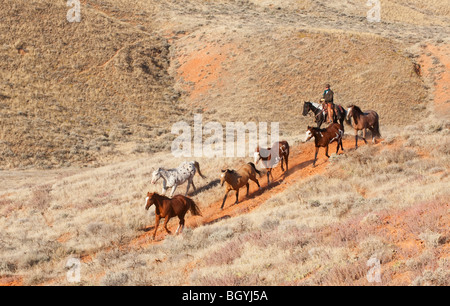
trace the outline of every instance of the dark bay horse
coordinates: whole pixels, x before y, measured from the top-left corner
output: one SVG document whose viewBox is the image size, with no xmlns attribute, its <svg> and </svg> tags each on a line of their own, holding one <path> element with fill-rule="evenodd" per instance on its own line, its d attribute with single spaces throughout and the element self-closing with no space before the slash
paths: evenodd
<svg viewBox="0 0 450 306">
<path fill-rule="evenodd" d="M 351 124 L 355 130 L 355 148 L 357 148 L 358 136 L 358 131 L 361 130 L 363 131 L 363 140 L 367 145 L 366 136 L 366 129 L 369 129 L 372 133 L 372 143 L 375 143 L 375 137 L 381 137 L 379 129 L 379 116 L 375 111 L 371 110 L 364 112 L 357 106 L 351 105 L 347 111 L 347 120 L 353 119 Z"/>
<path fill-rule="evenodd" d="M 317 123 L 317 127 L 320 128 L 323 123 L 329 116 L 328 111 L 324 112 L 322 105 L 318 103 L 308 102 L 304 102 L 303 111 L 302 115 L 305 116 L 310 112 L 314 113 L 315 122 Z M 344 121 L 347 115 L 347 111 L 340 105 L 335 104 L 334 107 L 333 116 L 330 121 L 334 123 L 339 123 L 344 131 Z"/>
<path fill-rule="evenodd" d="M 220 180 L 223 187 L 225 183 L 225 194 L 221 208 L 223 209 L 228 193 L 232 190 L 236 190 L 236 199 L 235 204 L 239 203 L 238 202 L 239 196 L 239 189 L 244 186 L 248 187 L 247 188 L 247 197 L 249 193 L 249 185 L 248 181 L 251 180 L 255 182 L 261 190 L 261 188 L 256 176 L 257 173 L 261 177 L 261 172 L 257 170 L 254 164 L 250 162 L 237 170 L 232 170 L 228 169 L 222 170 L 222 174 Z"/>
<path fill-rule="evenodd" d="M 305 101 L 304 103 L 302 116 L 307 116 L 310 111 L 313 115 L 319 129 L 325 120 L 325 117 L 323 109 L 321 104 L 311 102 L 307 102 Z"/>
<path fill-rule="evenodd" d="M 340 105 L 335 104 L 334 107 L 334 115 L 333 122 L 335 123 L 339 123 L 341 126 L 343 131 L 345 132 L 344 124 L 344 120 L 346 120 L 347 115 L 347 111 Z"/>
<path fill-rule="evenodd" d="M 256 166 L 261 159 L 263 165 L 267 170 L 267 182 L 269 185 L 269 175 L 273 177 L 272 170 L 280 161 L 282 170 L 284 173 L 283 160 L 286 166 L 286 171 L 288 171 L 289 146 L 288 142 L 283 140 L 283 141 L 273 143 L 272 148 L 263 149 L 263 148 L 257 147 L 254 154 L 254 162 Z M 278 153 L 278 156 L 272 156 L 272 152 L 274 153 Z"/>
<path fill-rule="evenodd" d="M 306 134 L 305 142 L 309 141 L 313 136 L 315 139 L 315 153 L 313 165 L 314 168 L 317 158 L 318 152 L 320 147 L 325 147 L 326 149 L 325 155 L 329 158 L 328 151 L 328 145 L 335 141 L 337 142 L 337 146 L 336 155 L 338 152 L 340 146 L 343 151 L 344 149 L 342 143 L 342 139 L 344 132 L 341 125 L 337 123 L 332 123 L 329 127 L 325 129 L 321 129 L 313 127 L 308 127 Z"/>
<path fill-rule="evenodd" d="M 179 225 L 175 233 L 178 234 L 178 231 L 182 232 L 184 227 L 185 221 L 184 217 L 188 210 L 195 216 L 201 216 L 201 212 L 195 202 L 191 199 L 182 195 L 176 195 L 171 199 L 167 197 L 160 195 L 156 193 L 152 193 L 148 192 L 145 201 L 146 204 L 145 209 L 148 210 L 154 203 L 155 207 L 155 229 L 153 235 L 153 239 L 155 239 L 156 234 L 159 223 L 161 218 L 165 218 L 164 227 L 167 233 L 171 234 L 167 227 L 168 221 L 173 217 L 177 216 L 180 220 Z"/>
</svg>

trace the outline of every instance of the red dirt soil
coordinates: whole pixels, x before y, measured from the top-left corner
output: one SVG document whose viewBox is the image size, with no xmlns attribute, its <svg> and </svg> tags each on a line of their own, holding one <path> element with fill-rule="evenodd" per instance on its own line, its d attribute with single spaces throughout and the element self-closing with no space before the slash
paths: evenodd
<svg viewBox="0 0 450 306">
<path fill-rule="evenodd" d="M 201 95 L 208 92 L 212 86 L 220 87 L 224 86 L 222 81 L 225 73 L 222 69 L 223 63 L 227 60 L 228 54 L 237 48 L 232 44 L 226 44 L 222 46 L 216 45 L 207 45 L 201 50 L 197 50 L 187 55 L 180 55 L 179 58 L 181 65 L 177 70 L 178 77 L 183 79 L 185 86 L 184 90 L 189 92 L 190 101 L 194 101 Z M 201 45 L 201 41 L 197 43 Z"/>
<path fill-rule="evenodd" d="M 434 107 L 436 112 L 437 110 L 441 116 L 445 118 L 450 118 L 450 51 L 449 45 L 436 46 L 434 45 L 429 45 L 423 50 L 423 54 L 420 59 L 420 62 L 422 66 L 422 75 L 433 82 Z M 439 74 L 434 80 L 434 78 L 437 73 Z M 439 71 L 444 68 L 440 74 Z M 434 62 L 436 58 L 438 62 Z M 441 67 L 438 66 L 440 63 Z"/>
</svg>

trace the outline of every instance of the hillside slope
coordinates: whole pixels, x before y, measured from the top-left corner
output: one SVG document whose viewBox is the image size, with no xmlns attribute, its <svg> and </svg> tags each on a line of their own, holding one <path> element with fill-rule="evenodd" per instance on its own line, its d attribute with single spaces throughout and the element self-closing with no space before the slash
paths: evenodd
<svg viewBox="0 0 450 306">
<path fill-rule="evenodd" d="M 439 12 L 433 20 L 390 18 L 388 13 L 379 25 L 368 23 L 364 15 L 365 4 L 357 2 L 345 6 L 343 0 L 332 5 L 323 1 L 140 1 L 130 6 L 127 1 L 114 0 L 98 1 L 81 1 L 81 23 L 69 23 L 66 19 L 68 7 L 62 2 L 2 0 L 1 25 L 0 73 L 1 147 L 0 165 L 4 168 L 44 168 L 99 165 L 152 152 L 167 151 L 174 136 L 170 133 L 172 124 L 180 120 L 192 122 L 194 113 L 204 113 L 204 121 L 279 121 L 282 133 L 287 136 L 296 136 L 307 124 L 308 120 L 300 115 L 303 100 L 318 100 L 326 82 L 330 82 L 335 90 L 337 102 L 345 106 L 353 103 L 380 111 L 384 125 L 400 125 L 417 120 L 421 115 L 428 89 L 414 72 L 415 54 L 405 51 L 427 38 L 441 40 L 448 36 L 449 28 L 441 26 L 448 20 L 448 12 L 438 3 L 414 5 L 406 1 L 389 1 L 401 6 L 389 11 L 397 12 L 406 6 L 421 14 Z M 237 104 L 241 111 L 234 111 Z"/>
<path fill-rule="evenodd" d="M 384 0 L 381 23 L 366 22 L 367 1 L 281 0 L 160 0 L 148 1 L 110 0 L 82 0 L 82 23 L 67 23 L 65 1 L 50 3 L 43 0 L 0 0 L 0 186 L 0 285 L 75 285 L 68 280 L 66 264 L 70 258 L 80 259 L 82 270 L 80 285 L 380 285 L 367 278 L 374 264 L 379 264 L 381 285 L 449 285 L 450 227 L 449 212 L 450 148 L 449 99 L 449 1 Z M 229 197 L 224 210 L 219 209 L 224 192 L 218 183 L 221 169 L 238 167 L 252 158 L 218 158 L 196 157 L 206 178 L 193 178 L 200 191 L 189 193 L 203 211 L 203 217 L 187 216 L 187 226 L 182 236 L 167 235 L 160 225 L 156 241 L 150 239 L 154 225 L 154 209 L 144 210 L 146 192 L 161 191 L 161 182 L 150 184 L 152 171 L 159 167 L 174 168 L 186 159 L 167 154 L 174 136 L 170 134 L 172 123 L 182 120 L 192 123 L 194 114 L 203 114 L 203 121 L 279 121 L 282 135 L 292 145 L 290 171 L 283 175 L 278 167 L 274 172 L 276 182 L 267 187 L 265 175 L 261 176 L 262 192 L 252 185 L 249 198 L 242 189 L 239 205 L 232 205 L 233 193 Z M 302 143 L 306 125 L 313 123 L 312 118 L 300 116 L 303 100 L 318 100 L 326 82 L 332 83 L 338 104 L 356 103 L 364 109 L 372 108 L 381 114 L 381 138 L 377 144 L 363 144 L 355 151 L 352 127 L 345 125 L 344 152 L 326 159 L 321 148 L 316 169 L 312 167 L 314 143 Z M 171 230 L 177 227 L 176 217 L 168 223 Z"/>
</svg>

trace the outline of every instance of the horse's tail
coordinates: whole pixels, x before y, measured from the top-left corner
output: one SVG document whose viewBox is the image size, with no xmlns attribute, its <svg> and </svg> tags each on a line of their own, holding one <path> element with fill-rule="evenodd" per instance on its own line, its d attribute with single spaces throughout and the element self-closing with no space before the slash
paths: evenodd
<svg viewBox="0 0 450 306">
<path fill-rule="evenodd" d="M 194 161 L 194 166 L 200 176 L 204 179 L 207 178 L 201 173 L 199 163 L 196 161 Z"/>
<path fill-rule="evenodd" d="M 377 137 L 381 138 L 381 135 L 379 125 L 379 118 L 378 113 L 376 116 L 376 120 L 374 125 L 373 132 L 372 132 L 374 137 Z"/>
<path fill-rule="evenodd" d="M 250 162 L 247 164 L 249 164 L 261 178 L 262 174 L 259 170 L 258 171 L 254 163 Z"/>
<path fill-rule="evenodd" d="M 199 208 L 195 202 L 191 199 L 188 199 L 190 203 L 190 207 L 189 209 L 192 215 L 197 216 L 202 216 L 201 212 Z"/>
</svg>

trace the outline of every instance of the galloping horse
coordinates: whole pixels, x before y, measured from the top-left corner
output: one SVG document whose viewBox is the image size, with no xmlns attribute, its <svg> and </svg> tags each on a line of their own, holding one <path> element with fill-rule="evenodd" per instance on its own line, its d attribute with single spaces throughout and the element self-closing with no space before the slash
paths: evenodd
<svg viewBox="0 0 450 306">
<path fill-rule="evenodd" d="M 201 213 L 198 207 L 193 200 L 187 197 L 181 195 L 177 195 L 171 199 L 167 197 L 160 195 L 156 193 L 152 193 L 148 192 L 145 201 L 146 204 L 145 209 L 148 210 L 151 205 L 155 204 L 155 227 L 153 235 L 153 239 L 155 239 L 156 234 L 159 223 L 161 218 L 165 218 L 164 227 L 167 233 L 171 234 L 167 227 L 168 221 L 173 217 L 177 216 L 180 220 L 179 225 L 176 231 L 176 234 L 183 232 L 185 221 L 184 217 L 188 210 L 195 216 L 201 216 Z"/>
<path fill-rule="evenodd" d="M 263 165 L 267 170 L 267 182 L 269 185 L 269 174 L 273 180 L 272 169 L 281 161 L 281 168 L 283 172 L 285 171 L 283 165 L 283 160 L 286 166 L 286 172 L 288 169 L 289 145 L 287 141 L 281 141 L 274 143 L 271 149 L 269 148 L 265 149 L 258 146 L 255 151 L 254 156 L 254 162 L 256 166 L 261 159 Z M 271 152 L 278 153 L 278 156 L 272 156 Z"/>
<path fill-rule="evenodd" d="M 311 102 L 307 102 L 305 101 L 304 103 L 302 116 L 303 115 L 304 116 L 308 115 L 309 112 L 312 112 L 314 115 L 315 121 L 317 124 L 317 126 L 319 129 L 325 120 L 325 114 L 322 105 L 317 103 Z"/>
<path fill-rule="evenodd" d="M 170 195 L 172 197 L 177 187 L 187 181 L 188 183 L 186 191 L 185 196 L 187 196 L 191 183 L 195 192 L 196 188 L 193 182 L 193 178 L 197 170 L 199 175 L 203 178 L 206 178 L 202 174 L 200 170 L 199 163 L 195 161 L 190 162 L 183 162 L 178 168 L 165 170 L 167 169 L 160 168 L 156 170 L 152 173 L 152 178 L 151 183 L 154 184 L 161 178 L 163 179 L 163 185 L 162 194 L 164 195 L 168 188 L 172 188 Z"/>
<path fill-rule="evenodd" d="M 260 174 L 258 175 L 261 176 L 261 172 L 257 170 L 254 164 L 250 162 L 237 170 L 231 170 L 227 169 L 222 171 L 221 180 L 221 184 L 223 187 L 225 183 L 225 194 L 221 208 L 222 210 L 225 203 L 228 193 L 232 190 L 236 190 L 236 199 L 235 204 L 239 203 L 238 202 L 239 196 L 239 189 L 244 186 L 248 187 L 247 188 L 247 197 L 249 193 L 249 185 L 248 181 L 251 180 L 255 182 L 261 190 L 260 185 L 256 177 L 256 174 Z"/>
<path fill-rule="evenodd" d="M 341 125 L 337 123 L 332 123 L 329 127 L 325 129 L 321 129 L 313 127 L 308 127 L 306 134 L 305 142 L 309 141 L 313 136 L 315 139 L 315 153 L 313 165 L 314 168 L 317 158 L 318 152 L 320 147 L 326 147 L 325 155 L 329 158 L 328 151 L 328 145 L 335 141 L 337 142 L 337 146 L 336 155 L 338 152 L 340 146 L 342 150 L 344 150 L 342 142 L 342 138 L 344 134 L 344 132 Z"/>
<path fill-rule="evenodd" d="M 355 148 L 357 148 L 358 136 L 358 131 L 361 130 L 363 131 L 363 140 L 367 145 L 366 136 L 366 129 L 369 129 L 372 133 L 372 143 L 375 143 L 375 137 L 381 137 L 379 129 L 379 116 L 375 111 L 371 110 L 364 112 L 357 106 L 351 105 L 347 111 L 347 120 L 353 119 L 351 124 L 355 130 Z"/>
</svg>

